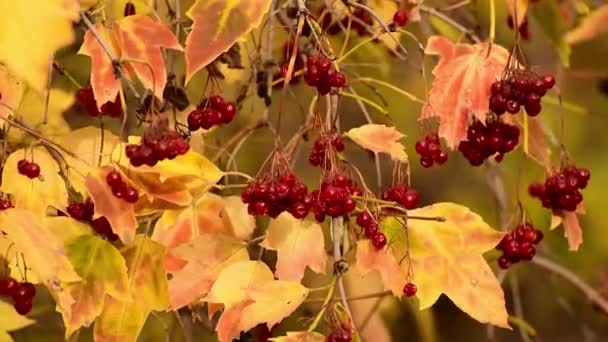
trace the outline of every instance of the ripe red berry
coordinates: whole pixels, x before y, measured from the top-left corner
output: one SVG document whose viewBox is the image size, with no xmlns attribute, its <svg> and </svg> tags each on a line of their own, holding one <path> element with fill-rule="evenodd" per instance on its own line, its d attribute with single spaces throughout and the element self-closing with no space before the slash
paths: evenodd
<svg viewBox="0 0 608 342">
<path fill-rule="evenodd" d="M 24 168 L 25 175 L 28 177 L 32 179 L 38 177 L 40 174 L 40 168 L 38 164 L 34 162 L 29 162 Z"/>
<path fill-rule="evenodd" d="M 29 313 L 31 311 L 32 307 L 32 300 L 30 299 L 25 299 L 27 300 L 17 301 L 15 302 L 14 307 L 17 313 L 21 315 L 25 315 Z"/>
<path fill-rule="evenodd" d="M 410 282 L 406 283 L 403 289 L 403 292 L 406 297 L 410 297 L 414 296 L 417 292 L 417 286 L 413 283 Z"/>
<path fill-rule="evenodd" d="M 372 241 L 372 245 L 377 249 L 381 249 L 386 245 L 387 241 L 386 237 L 383 233 L 379 232 L 376 233 L 376 234 L 372 236 L 371 241 Z"/>
<path fill-rule="evenodd" d="M 106 183 L 112 188 L 120 186 L 123 182 L 122 178 L 119 172 L 115 170 L 113 170 L 108 173 L 106 177 Z"/>
<path fill-rule="evenodd" d="M 14 297 L 19 287 L 19 282 L 15 279 L 11 277 L 2 277 L 4 278 L 0 278 L 0 295 L 10 297 Z"/>
<path fill-rule="evenodd" d="M 22 282 L 24 283 L 20 283 L 17 289 L 12 297 L 13 297 L 15 301 L 20 302 L 18 301 L 31 300 L 36 294 L 36 290 L 35 286 L 31 283 L 27 282 Z"/>
<path fill-rule="evenodd" d="M 131 2 L 130 1 L 125 4 L 124 13 L 125 18 L 127 16 L 135 15 L 136 13 L 135 5 Z"/>
<path fill-rule="evenodd" d="M 406 9 L 401 8 L 395 12 L 393 17 L 393 21 L 397 26 L 401 26 L 401 27 L 406 25 L 408 21 L 408 13 Z"/>
<path fill-rule="evenodd" d="M 131 187 L 127 187 L 125 191 L 124 190 L 123 198 L 129 203 L 135 203 L 138 201 L 139 197 L 137 190 Z"/>
</svg>

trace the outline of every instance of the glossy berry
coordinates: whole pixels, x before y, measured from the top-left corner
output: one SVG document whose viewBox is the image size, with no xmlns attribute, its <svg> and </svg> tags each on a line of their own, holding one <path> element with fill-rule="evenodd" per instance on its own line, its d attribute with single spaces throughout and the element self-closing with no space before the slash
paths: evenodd
<svg viewBox="0 0 608 342">
<path fill-rule="evenodd" d="M 547 75 L 539 76 L 526 70 L 518 70 L 512 70 L 508 77 L 494 82 L 491 86 L 491 95 L 489 101 L 489 110 L 497 115 L 501 115 L 507 112 L 512 114 L 516 114 L 520 111 L 521 107 L 525 107 L 526 113 L 530 116 L 536 116 L 542 111 L 541 101 L 542 97 L 555 85 L 555 78 L 551 75 Z"/>
<path fill-rule="evenodd" d="M 0 211 L 3 210 L 9 209 L 14 207 L 14 206 L 10 199 L 4 199 L 0 198 Z"/>
<path fill-rule="evenodd" d="M 350 331 L 347 331 L 342 329 L 338 329 L 333 331 L 327 336 L 327 342 L 351 342 L 352 340 L 352 335 Z"/>
<path fill-rule="evenodd" d="M 91 220 L 94 214 L 94 205 L 90 198 L 83 202 L 72 202 L 68 205 L 67 210 L 68 215 L 76 220 L 81 221 L 87 222 Z"/>
<path fill-rule="evenodd" d="M 4 277 L 0 278 L 0 295 L 3 296 L 12 297 L 16 294 L 19 287 L 19 282 L 15 279 L 11 277 Z"/>
<path fill-rule="evenodd" d="M 21 315 L 26 315 L 31 311 L 32 307 L 32 299 L 25 299 L 27 300 L 16 301 L 14 305 L 14 307 L 17 313 Z"/>
<path fill-rule="evenodd" d="M 331 65 L 331 61 L 323 55 L 310 55 L 306 62 L 306 68 L 304 76 L 305 81 L 309 86 L 316 87 L 320 95 L 326 95 L 330 91 L 332 87 L 337 88 L 343 88 L 346 84 L 346 79 L 344 74 L 338 71 Z"/>
<path fill-rule="evenodd" d="M 237 113 L 237 108 L 235 103 L 226 101 L 221 95 L 213 95 L 208 98 L 201 101 L 195 110 L 190 112 L 187 118 L 188 127 L 190 131 L 195 131 L 201 128 L 207 130 L 214 126 L 218 126 L 232 122 Z"/>
<path fill-rule="evenodd" d="M 322 181 L 320 189 L 314 191 L 310 194 L 312 199 L 311 209 L 315 215 L 317 221 L 322 222 L 326 216 L 337 217 L 350 214 L 356 208 L 356 202 L 350 197 L 354 195 L 360 196 L 361 192 L 353 181 L 345 175 L 341 174 L 334 174 L 334 176 Z"/>
<path fill-rule="evenodd" d="M 127 16 L 135 15 L 136 13 L 135 5 L 131 2 L 130 1 L 125 4 L 124 13 L 125 18 Z"/>
<path fill-rule="evenodd" d="M 417 207 L 420 199 L 419 193 L 415 190 L 406 186 L 404 183 L 399 183 L 394 185 L 390 188 L 383 192 L 381 195 L 382 200 L 395 202 L 399 204 L 405 208 L 409 210 L 413 209 Z"/>
<path fill-rule="evenodd" d="M 93 91 L 91 87 L 86 87 L 84 88 L 80 88 L 76 93 L 76 100 L 87 113 L 89 115 L 93 117 L 97 117 L 101 115 L 108 116 L 114 118 L 118 118 L 122 116 L 122 107 L 118 93 L 114 101 L 109 101 L 105 103 L 100 107 L 101 111 L 98 108 L 94 95 Z"/>
<path fill-rule="evenodd" d="M 425 136 L 416 142 L 415 146 L 415 150 L 420 157 L 420 164 L 425 168 L 429 168 L 435 164 L 439 166 L 444 164 L 447 160 L 448 156 L 446 152 L 442 150 L 441 146 L 441 142 L 439 137 L 436 132 L 434 133 L 430 133 Z"/>
<path fill-rule="evenodd" d="M 27 177 L 33 179 L 33 178 L 37 178 L 40 174 L 40 168 L 38 164 L 34 162 L 29 162 L 24 168 L 24 172 Z"/>
<path fill-rule="evenodd" d="M 106 183 L 111 187 L 115 187 L 120 186 L 123 182 L 122 178 L 119 172 L 118 172 L 114 170 L 108 173 L 106 177 Z"/>
<path fill-rule="evenodd" d="M 393 17 L 393 21 L 396 25 L 401 27 L 405 26 L 408 22 L 408 13 L 406 9 L 401 8 L 394 13 Z"/>
<path fill-rule="evenodd" d="M 387 240 L 385 235 L 383 233 L 379 232 L 377 232 L 371 239 L 372 245 L 377 249 L 381 249 L 387 244 Z"/>
<path fill-rule="evenodd" d="M 501 161 L 505 154 L 511 151 L 518 145 L 520 131 L 516 126 L 512 126 L 499 120 L 495 120 L 485 124 L 477 120 L 468 127 L 466 140 L 459 142 L 458 149 L 469 162 L 472 166 L 480 166 L 487 159 L 494 156 L 497 162 Z"/>
<path fill-rule="evenodd" d="M 330 154 L 334 152 L 340 152 L 344 151 L 345 147 L 344 141 L 342 137 L 338 134 L 333 134 L 331 135 L 323 135 L 318 138 L 315 142 L 311 151 L 309 155 L 309 163 L 314 166 L 320 166 L 323 168 L 328 169 L 331 167 L 330 160 Z"/>
<path fill-rule="evenodd" d="M 520 261 L 528 261 L 532 259 L 536 253 L 535 246 L 543 240 L 543 234 L 541 231 L 537 230 L 529 223 L 525 223 L 519 225 L 512 231 L 504 236 L 496 248 L 504 253 L 502 255 L 498 260 L 498 264 L 501 269 L 506 270 L 512 265 Z"/>
<path fill-rule="evenodd" d="M 248 213 L 253 216 L 269 216 L 274 218 L 286 211 L 296 218 L 301 219 L 305 218 L 308 214 L 312 205 L 312 199 L 308 193 L 306 185 L 298 181 L 294 174 L 290 172 L 284 172 L 275 178 L 266 177 L 252 182 L 241 192 L 241 200 L 248 205 Z"/>
<path fill-rule="evenodd" d="M 540 200 L 543 206 L 554 211 L 564 210 L 569 211 L 575 211 L 580 203 L 584 200 L 580 191 L 586 187 L 590 178 L 590 171 L 584 168 L 579 168 L 574 165 L 566 165 L 546 179 L 544 183 L 533 183 L 529 185 L 528 190 L 531 196 Z"/>
<path fill-rule="evenodd" d="M 154 167 L 157 163 L 166 159 L 173 159 L 188 152 L 191 146 L 188 143 L 178 132 L 171 130 L 165 130 L 158 132 L 146 132 L 142 141 L 138 144 L 130 144 L 125 147 L 125 153 L 133 166 L 138 167 L 144 165 Z"/>
<path fill-rule="evenodd" d="M 31 300 L 36 294 L 36 290 L 35 286 L 31 283 L 27 282 L 22 282 L 24 283 L 20 283 L 17 289 L 12 297 L 13 297 L 15 301 L 19 302 L 20 301 Z"/>
<path fill-rule="evenodd" d="M 403 292 L 406 297 L 411 297 L 417 294 L 417 286 L 413 283 L 409 282 L 404 285 Z"/>
</svg>

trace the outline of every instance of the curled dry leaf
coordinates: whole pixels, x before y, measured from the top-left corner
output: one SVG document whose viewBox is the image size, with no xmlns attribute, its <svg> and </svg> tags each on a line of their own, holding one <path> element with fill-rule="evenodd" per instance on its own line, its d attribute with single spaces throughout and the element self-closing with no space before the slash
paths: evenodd
<svg viewBox="0 0 608 342">
<path fill-rule="evenodd" d="M 8 68 L 29 84 L 37 91 L 41 93 L 46 88 L 49 62 L 56 51 L 72 42 L 74 38 L 74 33 L 72 27 L 72 22 L 78 19 L 77 0 L 33 0 L 29 1 L 0 1 L 0 13 L 6 14 L 0 22 L 0 32 L 4 32 L 0 37 L 0 61 L 6 64 Z"/>
<path fill-rule="evenodd" d="M 438 36 L 431 36 L 428 41 L 425 52 L 427 54 L 440 56 L 439 62 L 433 70 L 434 79 L 429 92 L 428 103 L 423 106 L 420 119 L 425 119 L 435 116 L 439 117 L 439 135 L 445 139 L 448 146 L 453 149 L 466 137 L 469 115 L 471 113 L 480 120 L 485 120 L 485 115 L 488 111 L 491 84 L 499 78 L 506 65 L 509 55 L 508 51 L 498 44 L 492 44 L 482 43 L 476 44 L 454 43 L 444 37 Z"/>
<path fill-rule="evenodd" d="M 608 32 L 608 5 L 602 5 L 585 17 L 576 28 L 566 33 L 564 38 L 566 43 L 571 44 L 575 44 L 591 40 L 607 32 Z"/>
<path fill-rule="evenodd" d="M 405 147 L 397 141 L 404 137 L 395 127 L 388 127 L 384 125 L 376 124 L 368 124 L 349 130 L 345 135 L 362 147 L 376 153 L 386 153 L 390 155 L 392 159 L 398 161 L 406 163 L 408 161 L 408 157 L 405 151 Z"/>
<path fill-rule="evenodd" d="M 451 203 L 438 203 L 433 205 L 410 211 L 410 215 L 445 218 L 445 222 L 418 220 L 408 220 L 408 226 L 412 275 L 412 279 L 407 279 L 409 262 L 404 257 L 407 250 L 406 236 L 403 224 L 395 218 L 387 218 L 381 223 L 381 228 L 390 243 L 383 251 L 375 249 L 368 240 L 359 241 L 357 248 L 357 267 L 363 274 L 375 269 L 380 272 L 385 288 L 390 290 L 397 296 L 401 296 L 403 287 L 407 280 L 417 284 L 420 308 L 425 309 L 433 305 L 441 294 L 445 294 L 462 310 L 478 321 L 509 328 L 503 290 L 482 254 L 494 248 L 502 238 L 503 234 L 490 228 L 479 215 L 472 212 L 466 207 Z"/>
<path fill-rule="evenodd" d="M 215 306 L 219 304 L 223 305 L 224 310 L 219 319 L 216 329 L 220 342 L 228 342 L 239 336 L 240 331 L 246 331 L 261 323 L 266 323 L 270 328 L 292 313 L 307 297 L 309 290 L 297 282 L 292 282 L 274 279 L 273 275 L 267 265 L 259 261 L 241 261 L 230 265 L 221 272 L 209 293 L 203 300 Z"/>
<path fill-rule="evenodd" d="M 578 216 L 580 214 L 584 214 L 585 212 L 582 206 L 579 206 L 575 212 L 562 210 L 552 213 L 550 228 L 552 230 L 556 228 L 562 223 L 564 230 L 564 235 L 567 239 L 570 251 L 578 251 L 583 241 L 583 233 Z"/>
<path fill-rule="evenodd" d="M 265 248 L 277 251 L 277 261 L 275 274 L 280 280 L 301 281 L 304 276 L 304 272 L 307 266 L 317 273 L 324 273 L 326 268 L 327 256 L 325 251 L 323 231 L 320 225 L 315 222 L 299 220 L 293 217 L 290 213 L 284 212 L 275 219 L 272 220 L 267 229 L 266 233 L 266 237 L 260 245 Z"/>
<path fill-rule="evenodd" d="M 195 73 L 207 65 L 253 29 L 258 26 L 271 4 L 271 0 L 237 0 L 233 1 L 215 0 L 197 0 L 187 12 L 186 15 L 193 20 L 192 31 L 187 35 L 185 52 L 186 62 L 186 84 L 190 81 Z"/>
</svg>

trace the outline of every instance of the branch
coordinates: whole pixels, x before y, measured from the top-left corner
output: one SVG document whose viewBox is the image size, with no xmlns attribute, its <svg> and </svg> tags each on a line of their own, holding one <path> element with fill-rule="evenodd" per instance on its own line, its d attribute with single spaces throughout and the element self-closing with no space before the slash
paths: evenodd
<svg viewBox="0 0 608 342">
<path fill-rule="evenodd" d="M 391 290 L 386 290 L 384 291 L 371 293 L 369 294 L 350 297 L 346 297 L 346 301 L 350 302 L 353 301 L 363 300 L 377 298 L 381 297 L 385 297 L 393 294 Z M 313 298 L 315 299 L 310 299 L 304 301 L 307 303 L 319 303 L 324 301 L 324 299 L 320 298 Z M 341 298 L 335 296 L 334 300 L 341 300 Z"/>
<path fill-rule="evenodd" d="M 343 238 L 345 232 L 343 218 L 339 217 L 337 218 L 332 218 L 331 223 L 331 230 L 332 230 L 334 261 L 336 264 L 342 261 L 342 256 L 341 251 Z M 344 285 L 342 274 L 340 272 L 337 276 L 338 287 L 342 304 L 352 323 L 355 330 L 356 330 L 354 321 L 352 313 L 349 306 Z"/>
<path fill-rule="evenodd" d="M 476 43 L 480 43 L 481 41 L 479 37 L 471 30 L 465 27 L 452 19 L 448 16 L 434 8 L 423 5 L 419 6 L 420 11 L 425 12 L 431 15 L 433 15 L 443 20 L 466 35 L 472 40 Z"/>
</svg>

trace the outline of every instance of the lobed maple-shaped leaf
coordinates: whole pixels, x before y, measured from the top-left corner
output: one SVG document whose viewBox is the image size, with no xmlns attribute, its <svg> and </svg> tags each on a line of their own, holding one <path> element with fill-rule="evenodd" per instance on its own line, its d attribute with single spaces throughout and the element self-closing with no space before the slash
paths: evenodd
<svg viewBox="0 0 608 342">
<path fill-rule="evenodd" d="M 576 28 L 567 32 L 564 38 L 565 42 L 569 44 L 576 44 L 591 40 L 607 32 L 608 32 L 608 5 L 606 4 L 597 8 L 584 18 Z"/>
<path fill-rule="evenodd" d="M 7 234 L 6 237 L 23 256 L 27 262 L 27 266 L 38 280 L 49 288 L 55 288 L 64 283 L 80 281 L 81 279 L 66 256 L 66 251 L 62 242 L 53 235 L 50 231 L 46 229 L 46 224 L 45 219 L 25 209 L 14 208 L 5 210 L 0 212 L 0 230 Z"/>
<path fill-rule="evenodd" d="M 408 157 L 405 151 L 405 147 L 397 141 L 404 137 L 395 127 L 389 127 L 379 124 L 367 124 L 359 127 L 353 128 L 346 133 L 346 136 L 362 147 L 371 151 L 378 153 L 386 153 L 390 155 L 393 160 L 407 163 Z"/>
<path fill-rule="evenodd" d="M 462 310 L 478 321 L 508 328 L 504 294 L 499 282 L 482 255 L 496 246 L 504 234 L 490 228 L 479 215 L 472 212 L 466 207 L 451 203 L 439 203 L 407 212 L 413 216 L 442 217 L 444 221 L 409 220 L 407 229 L 409 234 L 411 264 L 413 272 L 412 282 L 416 284 L 418 289 L 417 296 L 422 310 L 433 305 L 441 294 L 445 294 Z M 402 295 L 402 289 L 407 279 L 408 261 L 404 258 L 407 248 L 405 231 L 401 222 L 394 218 L 387 218 L 380 225 L 389 242 L 387 248 L 380 250 L 375 249 L 368 240 L 359 241 L 357 248 L 357 266 L 364 274 L 374 269 L 379 271 L 385 288 L 390 289 L 397 296 Z"/>
<path fill-rule="evenodd" d="M 222 53 L 226 51 L 242 37 L 258 26 L 270 7 L 271 0 L 197 0 L 185 14 L 193 21 L 191 31 L 187 37 L 185 50 L 186 66 L 186 84 L 190 81 L 194 74 L 214 60 Z"/>
<path fill-rule="evenodd" d="M 119 300 L 111 296 L 106 295 L 103 311 L 95 323 L 94 335 L 96 341 L 111 342 L 109 341 L 123 342 L 136 341 L 149 314 L 153 311 L 162 311 L 167 309 L 169 302 L 167 276 L 163 267 L 165 248 L 143 235 L 137 235 L 134 244 L 122 252 L 128 269 L 128 289 L 126 294 L 133 300 L 125 301 Z"/>
<path fill-rule="evenodd" d="M 266 323 L 270 328 L 292 313 L 307 297 L 309 290 L 299 283 L 280 280 L 275 280 L 268 266 L 259 261 L 242 261 L 231 264 L 222 271 L 213 285 L 208 295 L 202 300 L 214 306 L 220 304 L 225 307 L 219 319 L 216 329 L 220 342 L 228 342 L 239 336 L 240 331 L 247 331 L 261 323 Z"/>
<path fill-rule="evenodd" d="M 31 85 L 37 91 L 42 93 L 47 85 L 48 69 L 49 63 L 57 50 L 71 43 L 75 37 L 72 27 L 72 22 L 78 19 L 77 0 L 29 0 L 27 1 L 0 1 L 0 13 L 4 14 L 0 23 L 0 61 L 7 65 L 9 69 Z"/>
<path fill-rule="evenodd" d="M 81 327 L 90 325 L 102 312 L 106 294 L 118 300 L 125 301 L 130 301 L 128 284 L 127 269 L 124 258 L 112 244 L 99 237 L 90 233 L 82 235 L 70 240 L 66 245 L 67 255 L 82 281 L 68 285 L 66 289 L 75 301 L 67 310 L 60 310 L 63 317 L 66 330 L 66 339 L 75 331 Z"/>
<path fill-rule="evenodd" d="M 12 342 L 13 338 L 7 333 L 19 330 L 28 326 L 36 322 L 26 317 L 21 315 L 16 312 L 14 306 L 4 301 L 0 301 L 0 317 L 3 317 L 0 321 L 0 342 Z"/>
<path fill-rule="evenodd" d="M 265 248 L 277 251 L 277 261 L 275 274 L 278 279 L 300 282 L 304 276 L 304 272 L 307 266 L 317 273 L 324 273 L 326 268 L 327 259 L 327 255 L 325 251 L 323 230 L 320 225 L 315 222 L 298 220 L 286 211 L 271 221 L 267 229 L 265 240 L 260 245 Z"/>
<path fill-rule="evenodd" d="M 564 229 L 564 235 L 567 239 L 570 251 L 578 251 L 578 250 L 583 242 L 583 233 L 578 216 L 580 214 L 584 214 L 585 210 L 580 204 L 575 212 L 573 212 L 564 210 L 554 211 L 551 217 L 550 229 L 553 230 L 561 224 Z"/>
<path fill-rule="evenodd" d="M 189 304 L 198 298 L 206 296 L 220 273 L 226 267 L 236 262 L 250 260 L 245 243 L 233 237 L 224 234 L 208 233 L 197 237 L 191 242 L 180 245 L 171 252 L 181 259 L 188 262 L 185 266 L 174 272 L 169 284 L 170 308 L 176 310 Z"/>
<path fill-rule="evenodd" d="M 123 18 L 115 22 L 115 30 L 121 50 L 121 59 L 126 62 L 134 71 L 140 81 L 147 89 L 151 89 L 158 98 L 163 98 L 163 91 L 165 87 L 167 79 L 167 74 L 162 52 L 160 48 L 167 48 L 181 51 L 183 50 L 170 28 L 164 24 L 156 22 L 147 16 L 141 15 L 132 15 Z"/>
<path fill-rule="evenodd" d="M 425 54 L 440 55 L 439 61 L 433 70 L 434 79 L 428 96 L 428 103 L 422 107 L 421 119 L 425 119 L 435 116 L 439 117 L 439 135 L 445 139 L 448 146 L 453 149 L 466 137 L 469 115 L 472 114 L 480 120 L 485 121 L 485 115 L 488 111 L 491 84 L 499 78 L 506 65 L 509 55 L 508 51 L 498 44 L 481 43 L 477 44 L 454 43 L 444 37 L 438 36 L 433 36 L 428 39 Z"/>
<path fill-rule="evenodd" d="M 138 224 L 135 215 L 135 208 L 134 204 L 118 198 L 112 193 L 112 189 L 107 183 L 106 178 L 109 172 L 119 170 L 109 166 L 105 166 L 92 170 L 85 180 L 85 186 L 95 206 L 95 217 L 105 216 L 109 222 L 114 233 L 118 235 L 123 243 L 130 245 L 133 241 Z M 123 173 L 122 177 L 123 181 L 127 181 L 128 179 Z"/>
<path fill-rule="evenodd" d="M 11 195 L 13 199 L 13 203 L 16 208 L 28 209 L 31 213 L 41 216 L 46 215 L 47 207 L 64 208 L 67 204 L 67 191 L 64 179 L 59 174 L 60 169 L 57 162 L 49 152 L 43 147 L 37 147 L 32 149 L 21 149 L 13 152 L 7 158 L 2 171 L 2 191 Z M 32 179 L 19 173 L 17 165 L 19 161 L 25 158 L 29 161 L 35 161 L 40 166 L 40 176 Z"/>
<path fill-rule="evenodd" d="M 287 332 L 287 335 L 273 338 L 270 339 L 270 341 L 277 342 L 322 342 L 326 341 L 326 337 L 318 332 L 300 331 L 295 332 Z"/>
<path fill-rule="evenodd" d="M 10 71 L 5 65 L 0 64 L 0 118 L 7 118 L 8 116 L 13 114 L 13 110 L 17 108 L 23 96 L 25 89 L 25 84 Z"/>
</svg>

